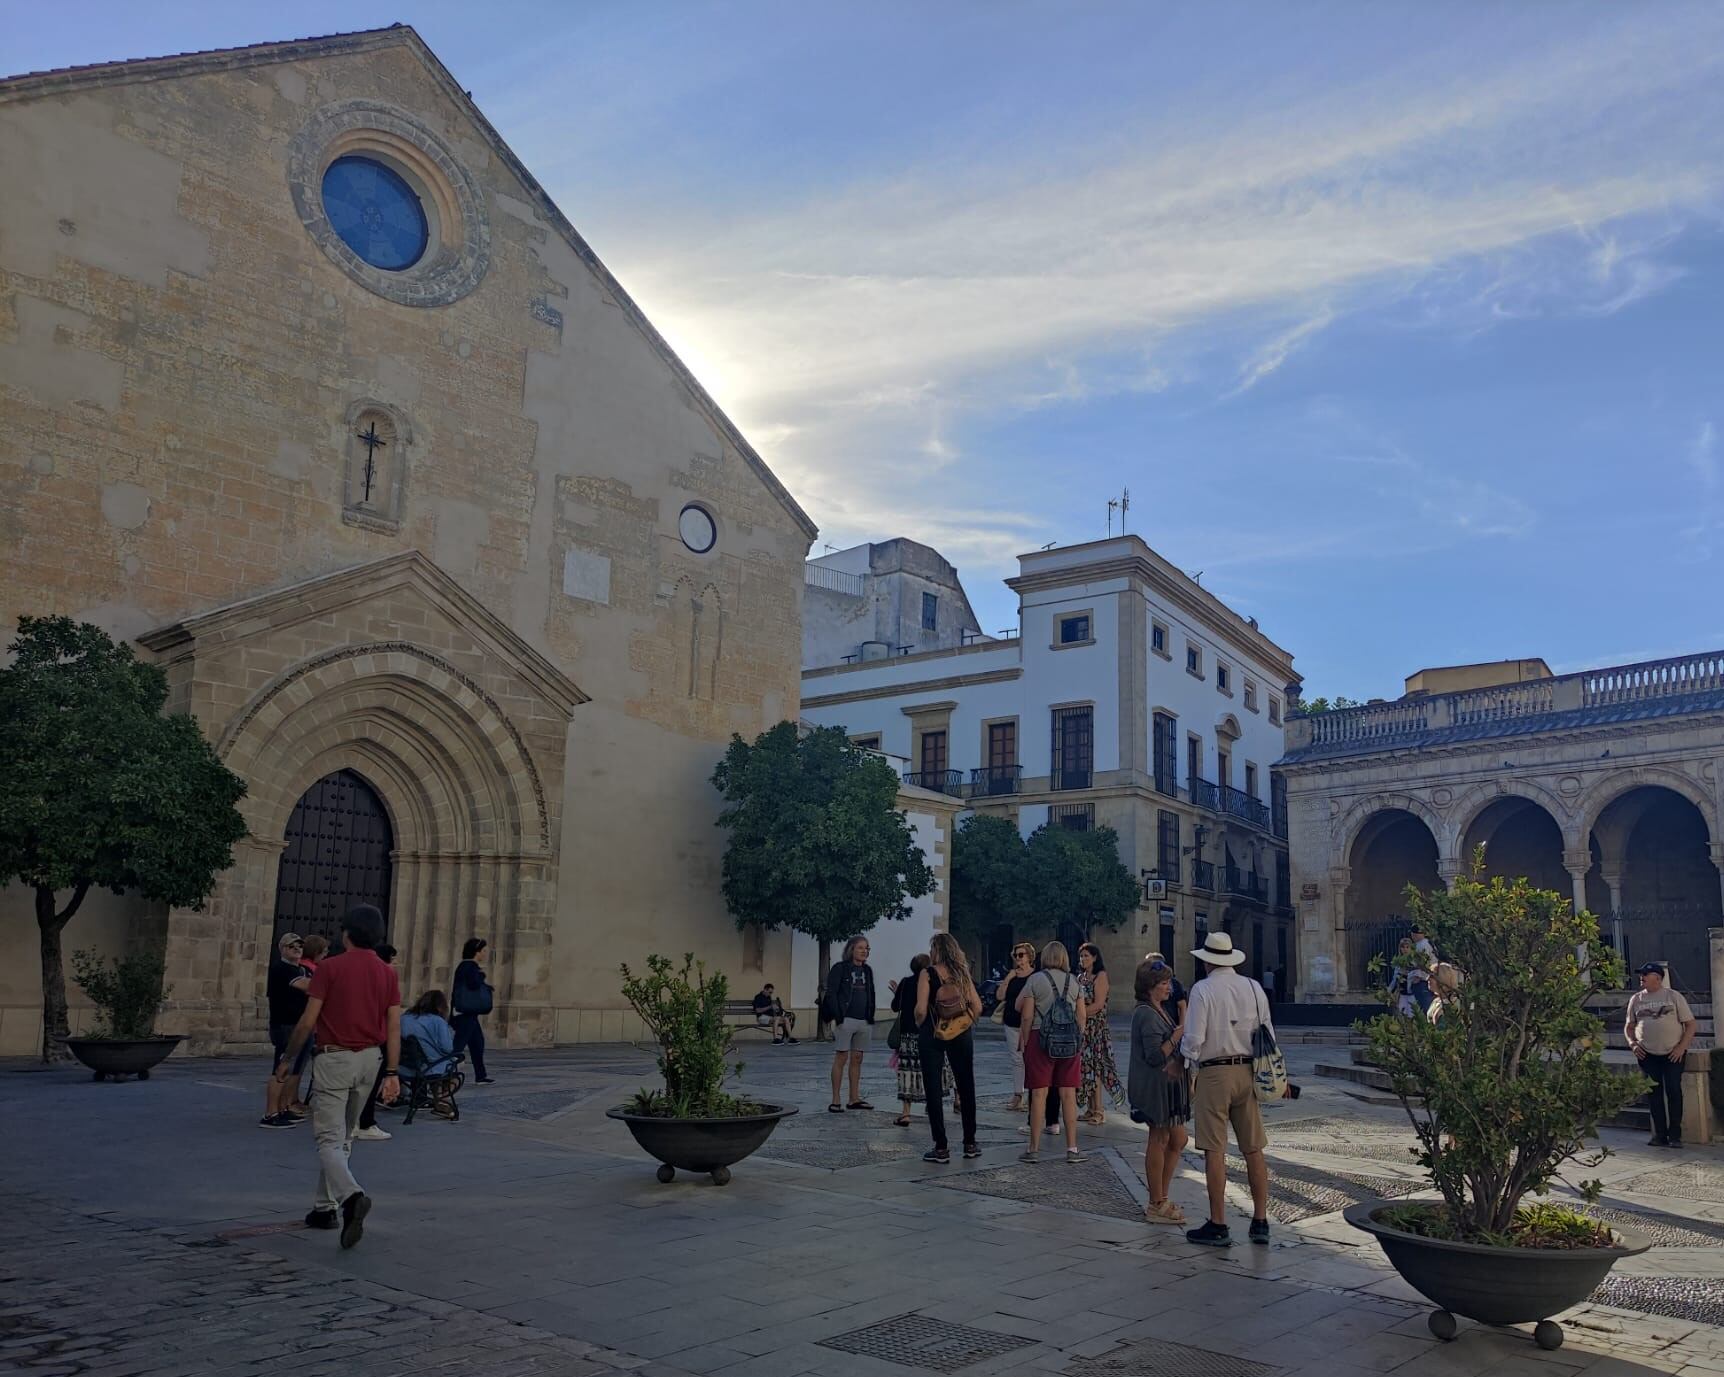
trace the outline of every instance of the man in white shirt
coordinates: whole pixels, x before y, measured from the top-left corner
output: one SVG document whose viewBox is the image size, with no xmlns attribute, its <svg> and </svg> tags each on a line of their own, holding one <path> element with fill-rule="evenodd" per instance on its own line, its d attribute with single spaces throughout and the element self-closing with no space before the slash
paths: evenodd
<svg viewBox="0 0 1724 1377">
<path fill-rule="evenodd" d="M 1683 995 L 1665 986 L 1665 967 L 1656 961 L 1639 967 L 1640 987 L 1627 1004 L 1624 1032 L 1631 1048 L 1651 1082 L 1649 1101 L 1653 1130 L 1649 1145 L 1676 1148 L 1682 1145 L 1683 1094 L 1682 1077 L 1686 1053 L 1697 1032 L 1697 1021 Z"/>
<path fill-rule="evenodd" d="M 1259 1026 L 1272 1027 L 1267 997 L 1258 982 L 1233 970 L 1245 959 L 1226 933 L 1211 933 L 1193 955 L 1208 967 L 1208 975 L 1194 984 L 1190 993 L 1181 1052 L 1196 1074 L 1192 1094 L 1192 1120 L 1196 1144 L 1204 1153 L 1210 1219 L 1186 1235 L 1188 1242 L 1226 1248 L 1233 1242 L 1225 1220 L 1226 1152 L 1229 1123 L 1245 1161 L 1254 1212 L 1248 1235 L 1253 1243 L 1268 1245 L 1266 1135 L 1256 1097 L 1252 1063 L 1252 1037 Z"/>
<path fill-rule="evenodd" d="M 1411 930 L 1415 963 L 1407 972 L 1407 988 L 1420 1012 L 1428 1014 L 1435 993 L 1431 983 L 1431 972 L 1438 963 L 1434 947 L 1423 929 L 1415 925 Z"/>
</svg>

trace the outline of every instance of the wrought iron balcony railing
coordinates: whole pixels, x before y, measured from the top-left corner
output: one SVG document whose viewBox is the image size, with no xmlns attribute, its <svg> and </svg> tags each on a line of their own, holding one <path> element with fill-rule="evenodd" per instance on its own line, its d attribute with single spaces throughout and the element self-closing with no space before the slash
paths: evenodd
<svg viewBox="0 0 1724 1377">
<path fill-rule="evenodd" d="M 1214 812 L 1220 811 L 1219 796 L 1219 786 L 1194 775 L 1188 778 L 1188 790 L 1190 802 L 1195 806 Z"/>
<path fill-rule="evenodd" d="M 1222 784 L 1219 788 L 1219 812 L 1243 822 L 1250 826 L 1266 831 L 1270 829 L 1270 811 L 1267 804 L 1245 792 Z"/>
<path fill-rule="evenodd" d="M 1093 783 L 1093 767 L 1087 766 L 1066 767 L 1056 764 L 1051 771 L 1050 786 L 1052 790 L 1074 790 L 1091 788 Z"/>
<path fill-rule="evenodd" d="M 928 771 L 906 772 L 903 778 L 906 784 L 961 798 L 963 794 L 962 771 L 954 769 L 943 771 Z"/>
<path fill-rule="evenodd" d="M 1194 859 L 1192 863 L 1192 888 L 1207 891 L 1213 891 L 1215 887 L 1215 863 Z"/>
<path fill-rule="evenodd" d="M 1242 871 L 1232 867 L 1227 867 L 1224 874 L 1225 891 L 1230 895 L 1248 899 L 1260 904 L 1267 905 L 1267 884 L 1253 872 Z"/>
<path fill-rule="evenodd" d="M 971 797 L 989 797 L 1018 794 L 1021 789 L 1022 766 L 1017 765 L 978 767 L 971 772 L 969 793 Z"/>
</svg>

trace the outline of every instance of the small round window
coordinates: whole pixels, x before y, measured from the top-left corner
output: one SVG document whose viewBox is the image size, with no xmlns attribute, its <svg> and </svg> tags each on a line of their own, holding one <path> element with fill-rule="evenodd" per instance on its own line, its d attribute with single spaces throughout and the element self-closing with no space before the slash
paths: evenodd
<svg viewBox="0 0 1724 1377">
<path fill-rule="evenodd" d="M 411 267 L 423 257 L 429 241 L 429 223 L 420 198 L 404 178 L 384 163 L 362 156 L 341 156 L 329 165 L 322 179 L 323 208 L 333 230 L 350 249 L 369 265 L 387 271 L 401 271 Z"/>
<path fill-rule="evenodd" d="M 711 515 L 699 506 L 689 505 L 682 510 L 679 520 L 679 532 L 684 545 L 693 552 L 699 554 L 707 553 L 715 546 L 717 534 L 715 524 Z"/>
</svg>

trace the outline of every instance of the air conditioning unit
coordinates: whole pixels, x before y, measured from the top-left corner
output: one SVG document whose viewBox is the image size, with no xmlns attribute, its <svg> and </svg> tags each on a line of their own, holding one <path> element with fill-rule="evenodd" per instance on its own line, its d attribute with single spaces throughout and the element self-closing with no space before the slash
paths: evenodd
<svg viewBox="0 0 1724 1377">
<path fill-rule="evenodd" d="M 1154 900 L 1165 899 L 1168 893 L 1168 883 L 1165 879 L 1157 878 L 1149 878 L 1144 881 L 1144 891 L 1146 899 Z"/>
</svg>

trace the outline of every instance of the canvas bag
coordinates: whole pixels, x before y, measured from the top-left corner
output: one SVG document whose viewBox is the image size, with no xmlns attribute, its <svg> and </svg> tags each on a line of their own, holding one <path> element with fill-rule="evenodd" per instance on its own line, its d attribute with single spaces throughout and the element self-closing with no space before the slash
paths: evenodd
<svg viewBox="0 0 1724 1377">
<path fill-rule="evenodd" d="M 1251 1063 L 1256 1099 L 1261 1102 L 1277 1101 L 1285 1097 L 1289 1081 L 1284 1057 L 1268 1025 L 1267 1008 L 1251 1038 L 1252 1058 Z M 1264 999 L 1259 985 L 1257 991 L 1259 1000 Z"/>
</svg>

